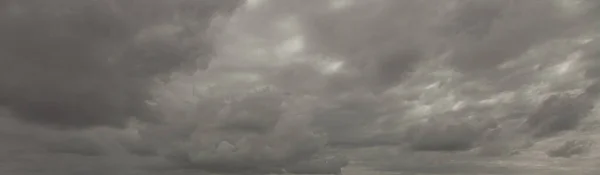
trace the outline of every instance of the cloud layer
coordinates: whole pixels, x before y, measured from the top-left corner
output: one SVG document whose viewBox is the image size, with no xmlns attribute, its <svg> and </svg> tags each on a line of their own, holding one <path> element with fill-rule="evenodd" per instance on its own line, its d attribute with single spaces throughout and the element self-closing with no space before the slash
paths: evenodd
<svg viewBox="0 0 600 175">
<path fill-rule="evenodd" d="M 276 0 L 232 1 L 200 0 L 149 1 L 131 0 L 84 1 L 62 0 L 50 3 L 40 0 L 2 2 L 0 9 L 0 61 L 0 139 L 9 143 L 0 147 L 0 162 L 32 162 L 31 170 L 18 163 L 0 171 L 15 174 L 175 174 L 219 173 L 224 174 L 355 174 L 365 167 L 371 172 L 491 174 L 526 174 L 556 171 L 535 169 L 530 163 L 550 165 L 547 160 L 556 157 L 566 157 L 562 163 L 595 157 L 597 146 L 591 141 L 598 136 L 596 100 L 600 75 L 597 8 L 596 1 L 561 1 L 451 0 L 440 2 L 413 0 L 329 0 Z M 575 168 L 584 169 L 588 164 L 581 163 Z"/>
<path fill-rule="evenodd" d="M 173 71 L 181 68 L 180 64 L 207 64 L 210 59 L 211 45 L 210 40 L 197 40 L 191 43 L 191 38 L 199 38 L 210 23 L 210 14 L 235 5 L 230 1 L 224 1 L 220 5 L 213 2 L 175 2 L 169 3 L 151 2 L 123 1 L 118 4 L 114 1 L 99 2 L 93 1 L 60 1 L 53 3 L 32 0 L 30 1 L 8 1 L 3 11 L 1 38 L 2 70 L 0 93 L 2 104 L 11 109 L 14 117 L 41 124 L 54 126 L 60 128 L 85 128 L 95 126 L 105 126 L 124 127 L 130 117 L 145 121 L 157 121 L 159 116 L 153 115 L 144 102 L 152 99 L 151 89 L 153 85 L 152 79 L 160 75 L 168 75 Z M 209 14 L 191 14 L 187 11 L 181 11 L 183 3 L 188 3 L 188 8 L 202 8 L 201 12 Z M 144 5 L 150 8 L 155 8 L 155 12 L 146 12 L 139 7 L 134 7 L 132 11 L 125 10 L 130 6 Z M 182 26 L 175 23 L 192 19 L 197 25 Z M 161 25 L 167 25 L 167 31 L 152 32 L 147 30 L 160 30 Z M 176 15 L 180 17 L 179 22 L 171 19 Z M 178 25 L 169 29 L 169 25 Z"/>
</svg>

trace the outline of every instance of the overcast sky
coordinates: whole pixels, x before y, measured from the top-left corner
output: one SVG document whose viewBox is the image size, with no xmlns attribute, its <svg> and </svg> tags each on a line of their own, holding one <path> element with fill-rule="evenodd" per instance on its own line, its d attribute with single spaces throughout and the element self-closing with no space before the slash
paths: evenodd
<svg viewBox="0 0 600 175">
<path fill-rule="evenodd" d="M 600 1 L 596 0 L 168 0 L 0 0 L 0 175 L 144 175 L 259 174 L 333 174 L 356 175 L 385 174 L 512 174 L 516 175 L 547 174 L 598 174 L 596 159 L 600 157 L 600 146 L 594 141 L 600 138 L 600 110 L 595 108 L 600 89 Z"/>
</svg>

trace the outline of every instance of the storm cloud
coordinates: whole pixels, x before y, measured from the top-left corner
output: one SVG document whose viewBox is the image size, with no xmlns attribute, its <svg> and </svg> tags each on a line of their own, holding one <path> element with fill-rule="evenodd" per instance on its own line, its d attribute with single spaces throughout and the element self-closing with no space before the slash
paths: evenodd
<svg viewBox="0 0 600 175">
<path fill-rule="evenodd" d="M 235 6 L 235 2 L 223 1 L 221 5 L 213 2 L 175 2 L 165 3 L 159 2 L 115 1 L 59 1 L 51 3 L 32 0 L 30 1 L 8 1 L 2 11 L 1 47 L 2 67 L 0 103 L 10 109 L 14 117 L 40 124 L 62 128 L 83 128 L 95 126 L 124 127 L 130 118 L 146 121 L 159 121 L 159 116 L 154 115 L 145 102 L 152 99 L 151 89 L 157 76 L 167 76 L 183 65 L 201 63 L 200 68 L 206 67 L 210 59 L 211 45 L 209 40 L 200 41 L 193 45 L 189 44 L 189 37 L 198 37 L 209 26 L 211 14 Z M 181 24 L 169 24 L 175 15 L 181 16 L 182 20 L 192 20 L 201 24 L 181 27 Z M 175 30 L 167 34 L 148 31 L 166 25 L 167 30 Z M 133 7 L 130 12 L 128 6 L 140 5 L 155 9 L 153 13 L 139 7 Z M 193 8 L 180 12 L 181 7 L 196 8 L 206 14 L 195 14 Z"/>
<path fill-rule="evenodd" d="M 164 1 L 152 0 L 60 1 L 15 0 L 0 2 L 0 138 L 0 162 L 12 162 L 0 170 L 9 174 L 118 174 L 373 174 L 380 173 L 479 174 L 590 173 L 600 171 L 585 160 L 598 156 L 597 145 L 588 141 L 599 138 L 597 99 L 600 81 L 598 3 L 593 0 L 457 0 L 435 1 L 409 0 L 183 0 Z"/>
</svg>

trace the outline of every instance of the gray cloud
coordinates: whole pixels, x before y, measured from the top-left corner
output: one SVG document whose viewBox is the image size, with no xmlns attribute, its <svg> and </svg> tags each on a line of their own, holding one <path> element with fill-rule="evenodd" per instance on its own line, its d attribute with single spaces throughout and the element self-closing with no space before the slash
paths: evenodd
<svg viewBox="0 0 600 175">
<path fill-rule="evenodd" d="M 186 169 L 194 169 L 212 172 L 227 173 L 275 173 L 289 170 L 295 172 L 313 171 L 317 172 L 332 171 L 339 171 L 344 164 L 343 159 L 336 159 L 339 163 L 320 164 L 325 160 L 320 157 L 326 143 L 326 138 L 318 135 L 311 130 L 308 124 L 312 117 L 308 114 L 297 110 L 303 108 L 305 104 L 309 109 L 312 104 L 304 102 L 303 98 L 295 99 L 281 93 L 276 89 L 252 91 L 232 98 L 223 97 L 217 98 L 205 98 L 206 102 L 198 103 L 198 113 L 191 113 L 190 117 L 195 118 L 196 127 L 191 130 L 187 130 L 188 134 L 181 134 L 182 138 L 180 144 L 174 144 L 154 143 L 158 147 L 162 147 L 162 156 L 174 164 L 173 166 Z M 167 134 L 157 135 L 148 135 L 156 132 L 154 127 L 150 126 L 142 134 L 142 138 L 147 138 L 153 140 L 169 139 L 170 135 L 179 132 L 176 128 L 160 131 Z M 208 108 L 217 110 L 213 113 L 205 113 Z M 181 123 L 172 123 L 169 125 L 185 126 Z"/>
<path fill-rule="evenodd" d="M 57 140 L 53 143 L 49 144 L 48 149 L 49 152 L 59 153 L 70 154 L 85 156 L 101 156 L 107 154 L 105 150 L 99 144 L 94 142 L 94 141 L 87 138 L 81 138 L 74 137 L 76 138 L 70 138 L 62 140 Z"/>
<path fill-rule="evenodd" d="M 3 83 L 0 87 L 0 103 L 12 110 L 14 117 L 40 124 L 61 128 L 83 128 L 101 125 L 119 127 L 124 127 L 129 118 L 133 117 L 143 121 L 155 121 L 159 119 L 144 102 L 151 99 L 152 78 L 161 75 L 167 75 L 179 68 L 181 64 L 194 64 L 196 59 L 210 60 L 209 55 L 202 50 L 210 47 L 209 41 L 201 41 L 199 45 L 191 45 L 186 39 L 206 30 L 212 14 L 223 8 L 231 8 L 233 1 L 225 1 L 221 4 L 196 2 L 189 2 L 185 8 L 198 8 L 197 10 L 190 9 L 181 15 L 182 20 L 194 19 L 200 26 L 185 26 L 195 33 L 147 34 L 152 36 L 138 36 L 148 27 L 165 24 L 160 18 L 172 18 L 178 9 L 170 7 L 163 3 L 130 1 L 120 3 L 142 4 L 154 8 L 159 16 L 147 16 L 151 13 L 135 7 L 129 11 L 127 4 L 111 4 L 111 1 L 102 2 L 88 1 L 62 1 L 48 4 L 44 1 L 9 1 L 3 11 L 1 22 L 4 27 L 0 29 L 2 62 L 0 79 Z M 186 14 L 200 11 L 207 14 Z M 134 22 L 145 20 L 149 22 L 140 24 Z M 182 6 L 181 2 L 172 4 Z"/>
<path fill-rule="evenodd" d="M 556 148 L 547 151 L 548 156 L 553 157 L 563 157 L 570 158 L 570 157 L 584 154 L 590 151 L 591 146 L 595 143 L 590 140 L 570 140 L 568 141 L 567 141 L 562 145 Z"/>
<path fill-rule="evenodd" d="M 307 15 L 305 29 L 308 36 L 309 48 L 316 52 L 339 57 L 349 63 L 348 69 L 359 69 L 361 76 L 371 82 L 376 81 L 391 83 L 388 88 L 400 84 L 403 89 L 401 78 L 416 76 L 404 73 L 428 60 L 437 59 L 445 49 L 452 51 L 448 59 L 444 61 L 447 65 L 455 68 L 466 77 L 480 77 L 502 79 L 514 70 L 503 70 L 498 67 L 512 60 L 520 59 L 526 52 L 547 42 L 565 36 L 566 31 L 573 29 L 575 24 L 580 24 L 581 15 L 568 16 L 557 4 L 549 1 L 540 2 L 520 1 L 454 1 L 447 4 L 436 5 L 418 1 L 383 1 L 379 3 L 363 4 L 340 11 L 319 13 L 315 15 Z M 416 141 L 412 144 L 421 145 L 431 142 L 432 147 L 441 147 L 433 150 L 444 150 L 444 143 L 451 144 L 455 141 L 461 145 L 461 149 L 470 149 L 472 144 L 477 141 L 481 130 L 468 128 L 477 126 L 458 126 L 458 133 L 442 130 L 438 132 L 430 131 L 423 131 L 424 133 L 433 132 L 431 135 L 441 139 L 423 139 L 428 141 Z M 369 123 L 362 120 L 374 121 L 378 119 L 377 114 L 358 115 L 346 114 L 329 122 L 325 121 L 317 122 L 321 125 L 333 124 L 341 127 L 327 127 L 332 134 L 339 132 L 345 134 L 359 132 Z M 517 82 L 518 87 L 535 80 L 524 75 Z M 385 67 L 375 67 L 369 71 L 368 66 L 373 65 L 384 65 L 395 72 L 386 72 Z M 365 81 L 355 77 L 353 86 L 363 86 Z M 461 117 L 467 117 L 476 111 L 467 110 Z M 361 123 L 360 127 L 341 123 L 353 122 Z M 425 130 L 434 130 L 441 129 L 437 124 L 431 124 L 435 126 Z M 393 58 L 398 64 L 389 63 L 387 58 Z M 463 93 L 463 97 L 472 98 L 471 94 Z M 391 55 L 415 55 L 387 57 L 388 52 Z M 582 110 L 574 110 L 583 115 L 587 114 Z M 497 88 L 511 86 L 499 84 Z M 572 119 L 570 115 L 560 115 Z M 376 83 L 378 87 L 384 84 Z M 432 54 L 418 54 L 423 52 Z M 411 15 L 402 15 L 407 12 Z M 490 112 L 486 109 L 479 109 Z"/>
<path fill-rule="evenodd" d="M 215 174 L 341 174 L 403 173 L 458 174 L 524 174 L 562 172 L 555 163 L 584 167 L 589 165 L 570 158 L 547 161 L 548 157 L 577 153 L 579 157 L 595 156 L 595 145 L 587 144 L 584 151 L 563 141 L 574 136 L 596 137 L 597 120 L 595 108 L 597 89 L 597 19 L 593 18 L 596 6 L 595 0 L 579 6 L 556 1 L 453 0 L 441 2 L 410 0 L 384 0 L 340 2 L 316 0 L 267 0 L 253 8 L 239 5 L 240 1 L 182 0 L 168 1 L 85 1 L 63 0 L 56 2 L 29 0 L 0 3 L 0 25 L 0 50 L 0 104 L 7 110 L 0 114 L 0 141 L 0 162 L 17 162 L 0 168 L 10 174 Z M 233 16 L 218 16 L 217 10 Z M 559 168 L 575 171 L 573 166 Z"/>
<path fill-rule="evenodd" d="M 381 91 L 398 84 L 415 66 L 415 64 L 429 56 L 424 52 L 435 52 L 435 47 L 433 43 L 427 40 L 427 35 L 431 34 L 427 28 L 434 15 L 426 13 L 433 8 L 415 1 L 383 1 L 379 3 L 366 3 L 362 6 L 358 6 L 333 12 L 309 14 L 302 20 L 305 34 L 308 42 L 308 49 L 313 51 L 338 57 L 346 61 L 348 69 L 354 69 L 360 72 L 360 82 L 366 84 L 366 88 L 371 88 L 376 91 Z M 356 14 L 355 11 L 362 11 Z"/>
<path fill-rule="evenodd" d="M 478 18 L 471 21 L 466 20 L 475 24 L 460 25 L 463 27 L 460 31 L 468 31 L 471 25 L 484 25 L 475 33 L 483 33 L 482 37 L 468 33 L 466 35 L 468 41 L 462 45 L 459 43 L 452 60 L 454 65 L 464 70 L 483 70 L 494 69 L 496 66 L 521 55 L 537 44 L 550 40 L 558 36 L 573 24 L 568 17 L 560 13 L 560 8 L 550 1 L 539 2 L 527 1 L 512 2 L 504 1 L 476 1 L 471 2 L 479 5 L 467 5 L 464 10 L 461 10 L 458 16 L 459 24 L 464 21 L 463 18 Z M 483 15 L 477 14 L 478 13 L 485 12 L 490 13 Z"/>
<path fill-rule="evenodd" d="M 410 131 L 411 133 L 408 139 L 410 142 L 410 148 L 419 151 L 463 151 L 472 149 L 480 133 L 477 129 L 464 123 L 454 124 L 445 124 L 436 122 L 426 123 L 426 126 L 415 127 L 414 131 Z"/>
</svg>

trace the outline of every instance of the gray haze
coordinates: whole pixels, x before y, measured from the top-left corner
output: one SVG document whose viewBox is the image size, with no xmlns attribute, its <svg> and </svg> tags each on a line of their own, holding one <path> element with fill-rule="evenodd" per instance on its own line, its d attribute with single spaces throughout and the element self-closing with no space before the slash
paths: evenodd
<svg viewBox="0 0 600 175">
<path fill-rule="evenodd" d="M 0 5 L 0 174 L 29 175 L 147 175 L 236 174 L 336 174 L 357 175 L 380 174 L 600 174 L 593 160 L 600 156 L 596 142 L 600 137 L 597 103 L 600 87 L 600 2 L 595 0 L 171 0 L 1 0 Z"/>
</svg>

